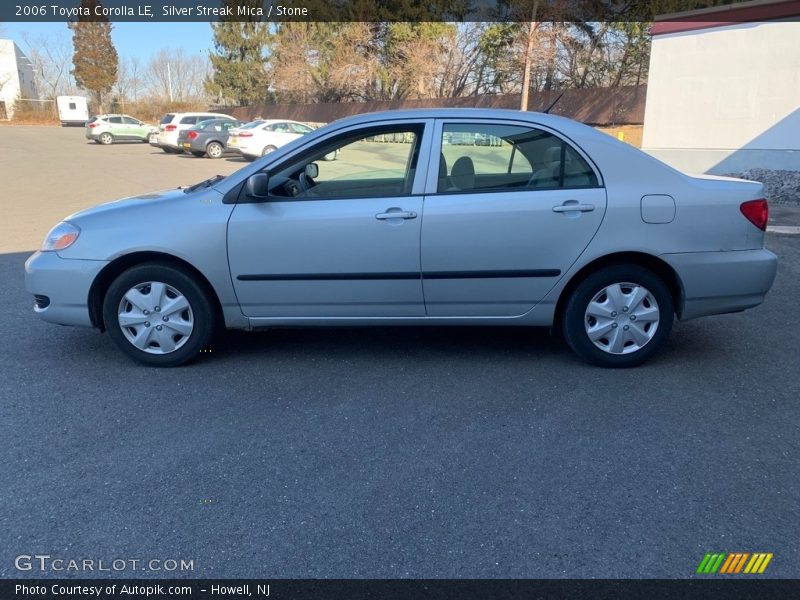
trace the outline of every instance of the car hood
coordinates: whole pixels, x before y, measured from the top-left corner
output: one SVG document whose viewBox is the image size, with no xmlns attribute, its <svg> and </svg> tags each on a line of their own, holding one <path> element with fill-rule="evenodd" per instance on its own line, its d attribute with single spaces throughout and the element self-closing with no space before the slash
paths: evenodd
<svg viewBox="0 0 800 600">
<path fill-rule="evenodd" d="M 211 188 L 203 188 L 194 192 L 187 193 L 182 189 L 169 189 L 120 199 L 104 203 L 79 211 L 68 216 L 65 220 L 77 223 L 92 217 L 104 215 L 116 216 L 115 213 L 124 214 L 143 209 L 148 210 L 162 205 L 166 203 L 172 203 L 184 200 L 190 197 L 211 193 L 219 195 Z"/>
</svg>

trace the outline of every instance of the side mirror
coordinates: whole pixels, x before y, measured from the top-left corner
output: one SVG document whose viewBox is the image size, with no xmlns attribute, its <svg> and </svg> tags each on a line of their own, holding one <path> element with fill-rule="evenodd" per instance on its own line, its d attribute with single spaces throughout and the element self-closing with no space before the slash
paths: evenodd
<svg viewBox="0 0 800 600">
<path fill-rule="evenodd" d="M 305 176 L 311 179 L 315 179 L 319 174 L 319 169 L 317 163 L 308 163 L 305 168 Z"/>
<path fill-rule="evenodd" d="M 256 173 L 248 178 L 245 185 L 245 192 L 247 196 L 255 198 L 267 198 L 269 194 L 269 179 L 267 174 L 263 173 Z"/>
</svg>

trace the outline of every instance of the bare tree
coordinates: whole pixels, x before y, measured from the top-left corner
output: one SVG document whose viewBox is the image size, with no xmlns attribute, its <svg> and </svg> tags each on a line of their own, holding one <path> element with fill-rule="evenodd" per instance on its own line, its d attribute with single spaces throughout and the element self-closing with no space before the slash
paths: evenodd
<svg viewBox="0 0 800 600">
<path fill-rule="evenodd" d="M 76 85 L 70 73 L 70 69 L 72 62 L 72 45 L 67 35 L 33 36 L 24 32 L 21 37 L 25 46 L 26 54 L 32 63 L 34 74 L 34 84 L 40 95 L 51 100 L 60 95 L 67 95 L 77 90 Z"/>
<path fill-rule="evenodd" d="M 145 84 L 143 69 L 139 60 L 136 56 L 120 59 L 117 81 L 115 85 L 114 92 L 117 97 L 120 101 L 137 102 Z"/>
<path fill-rule="evenodd" d="M 209 72 L 209 65 L 207 56 L 201 53 L 189 55 L 182 48 L 174 49 L 161 49 L 161 50 L 151 57 L 147 65 L 146 78 L 148 90 L 153 97 L 178 101 L 200 98 L 204 95 L 204 82 Z"/>
</svg>

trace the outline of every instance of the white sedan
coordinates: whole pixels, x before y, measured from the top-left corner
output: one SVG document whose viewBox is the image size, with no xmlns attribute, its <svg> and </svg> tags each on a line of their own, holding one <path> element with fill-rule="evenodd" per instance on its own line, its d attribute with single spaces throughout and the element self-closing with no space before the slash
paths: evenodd
<svg viewBox="0 0 800 600">
<path fill-rule="evenodd" d="M 246 158 L 251 160 L 268 154 L 294 140 L 314 130 L 309 126 L 295 121 L 283 120 L 263 120 L 259 119 L 240 128 L 231 130 L 227 145 L 228 150 L 242 154 Z"/>
</svg>

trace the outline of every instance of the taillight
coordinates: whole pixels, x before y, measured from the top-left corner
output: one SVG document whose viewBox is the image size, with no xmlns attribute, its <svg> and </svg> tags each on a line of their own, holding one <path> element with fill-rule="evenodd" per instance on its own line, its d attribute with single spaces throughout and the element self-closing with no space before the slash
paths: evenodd
<svg viewBox="0 0 800 600">
<path fill-rule="evenodd" d="M 745 202 L 740 205 L 740 210 L 747 219 L 757 227 L 763 231 L 766 230 L 768 219 L 768 205 L 767 200 L 763 199 L 754 200 Z"/>
<path fill-rule="evenodd" d="M 167 125 L 166 124 L 165 131 L 174 131 L 177 129 L 177 125 L 171 124 Z"/>
<path fill-rule="evenodd" d="M 252 133 L 244 132 L 238 134 L 238 137 L 252 137 L 253 135 Z"/>
<path fill-rule="evenodd" d="M 193 140 L 198 137 L 198 133 L 195 131 L 189 131 L 187 135 L 187 136 L 189 140 Z"/>
<path fill-rule="evenodd" d="M 88 128 L 93 128 L 99 125 L 96 123 L 89 123 L 88 126 Z"/>
</svg>

